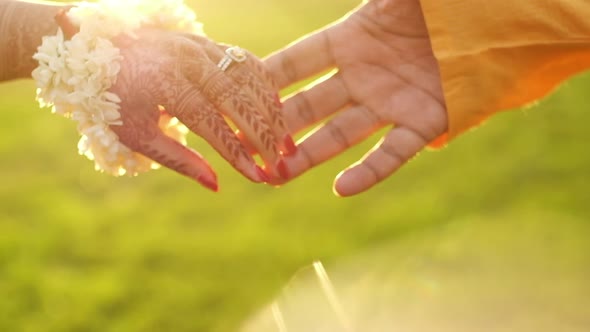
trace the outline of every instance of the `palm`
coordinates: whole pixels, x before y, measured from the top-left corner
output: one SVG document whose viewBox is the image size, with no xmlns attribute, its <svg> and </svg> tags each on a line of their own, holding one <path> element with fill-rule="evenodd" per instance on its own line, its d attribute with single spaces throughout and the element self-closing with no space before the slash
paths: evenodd
<svg viewBox="0 0 590 332">
<path fill-rule="evenodd" d="M 345 23 L 332 33 L 331 40 L 333 47 L 333 55 L 344 84 L 349 92 L 353 101 L 366 107 L 373 113 L 388 120 L 396 117 L 395 122 L 396 126 L 406 126 L 413 127 L 414 119 L 424 118 L 424 114 L 420 110 L 416 109 L 399 116 L 399 100 L 403 99 L 440 104 L 443 98 L 438 75 L 438 67 L 430 46 L 430 41 L 426 32 L 409 36 L 393 31 L 379 31 L 380 35 L 375 35 L 360 17 Z M 351 48 L 350 43 L 351 39 L 355 41 L 356 46 Z M 444 117 L 444 111 L 438 115 Z"/>
<path fill-rule="evenodd" d="M 288 160 L 291 173 L 296 176 L 342 152 L 365 139 L 381 127 L 394 125 L 392 129 L 375 148 L 358 163 L 341 174 L 336 184 L 336 191 L 343 196 L 354 195 L 367 189 L 386 178 L 427 145 L 446 131 L 446 116 L 437 64 L 432 52 L 429 39 L 419 5 L 416 0 L 373 0 L 354 13 L 344 21 L 320 32 L 268 59 L 267 62 L 283 87 L 331 66 L 337 69 L 337 73 L 329 79 L 291 97 L 285 103 L 286 118 L 291 130 L 297 132 L 338 112 L 336 116 L 322 126 L 300 143 L 300 152 Z M 325 55 L 311 64 L 309 58 L 313 54 Z"/>
</svg>

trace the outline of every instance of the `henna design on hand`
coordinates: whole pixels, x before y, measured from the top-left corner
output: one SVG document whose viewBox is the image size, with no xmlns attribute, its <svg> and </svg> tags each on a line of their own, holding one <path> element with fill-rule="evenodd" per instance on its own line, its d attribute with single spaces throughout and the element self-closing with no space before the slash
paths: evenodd
<svg viewBox="0 0 590 332">
<path fill-rule="evenodd" d="M 246 53 L 246 61 L 241 63 L 230 66 L 224 73 L 233 79 L 239 89 L 244 91 L 253 98 L 259 112 L 261 112 L 266 119 L 274 135 L 279 141 L 274 143 L 278 146 L 281 155 L 286 156 L 296 153 L 297 148 L 287 128 L 282 111 L 282 105 L 278 91 L 278 87 L 273 77 L 261 60 L 246 50 L 242 50 Z M 205 51 L 213 63 L 219 63 L 221 59 L 225 57 L 226 50 L 230 47 L 229 45 L 217 44 L 203 37 L 189 34 L 185 34 L 184 37 L 197 43 L 203 46 Z M 251 142 L 256 142 L 261 143 L 261 133 L 258 133 L 258 137 L 249 137 L 242 131 L 237 131 L 237 135 L 250 152 L 254 154 L 260 150 Z"/>
<path fill-rule="evenodd" d="M 163 134 L 159 127 L 159 120 L 166 115 L 162 109 L 179 118 L 196 133 L 208 140 L 233 166 L 254 182 L 268 181 L 267 175 L 254 162 L 253 158 L 234 133 L 217 108 L 222 109 L 240 129 L 250 130 L 249 138 L 257 141 L 267 160 L 280 159 L 274 127 L 280 124 L 281 119 L 265 116 L 271 104 L 270 95 L 274 92 L 266 91 L 266 97 L 262 94 L 263 85 L 251 85 L 251 90 L 245 91 L 234 82 L 224 82 L 218 77 L 225 77 L 211 60 L 199 49 L 206 38 L 193 36 L 186 38 L 186 34 L 147 29 L 138 31 L 138 39 L 121 36 L 114 40 L 123 55 L 122 68 L 116 84 L 110 89 L 122 99 L 120 112 L 123 125 L 111 127 L 124 145 L 163 165 L 196 179 L 211 188 L 217 187 L 215 175 L 206 162 L 195 152 L 179 144 Z M 6 0 L 0 3 L 0 81 L 28 77 L 37 64 L 32 58 L 44 35 L 54 35 L 58 27 L 55 21 L 56 14 L 68 6 Z M 197 103 L 189 102 L 197 91 L 208 97 Z M 263 99 L 262 106 L 257 105 L 258 99 Z"/>
<path fill-rule="evenodd" d="M 245 88 L 229 77 L 216 66 L 223 55 L 208 52 L 212 43 L 198 40 L 205 50 L 181 48 L 176 51 L 186 56 L 190 54 L 191 58 L 185 62 L 181 70 L 188 80 L 194 83 L 195 87 L 200 89 L 210 102 L 217 107 L 237 125 L 252 141 L 268 166 L 272 165 L 280 159 L 280 154 L 278 148 L 279 141 L 273 130 L 272 125 L 267 116 L 267 106 L 259 105 L 257 95 L 250 89 Z M 197 60 L 194 55 L 198 54 Z M 220 51 L 215 47 L 216 52 Z"/>
<path fill-rule="evenodd" d="M 183 158 L 170 158 L 161 147 L 155 147 L 157 141 L 161 141 L 162 134 L 158 126 L 158 120 L 162 115 L 162 109 L 178 119 L 192 131 L 205 139 L 235 168 L 248 178 L 256 182 L 266 182 L 270 179 L 255 163 L 253 158 L 225 120 L 223 114 L 227 115 L 240 129 L 248 131 L 260 142 L 266 160 L 274 161 L 280 158 L 277 148 L 277 141 L 265 113 L 270 105 L 275 105 L 270 100 L 273 92 L 266 90 L 267 99 L 261 111 L 255 101 L 260 97 L 252 95 L 250 90 L 241 89 L 239 85 L 227 77 L 217 67 L 202 49 L 202 44 L 178 34 L 149 29 L 138 32 L 139 39 L 124 37 L 115 39 L 116 45 L 120 48 L 123 61 L 117 82 L 112 89 L 123 101 L 121 105 L 121 118 L 123 125 L 112 129 L 119 135 L 121 142 L 135 151 L 179 172 L 197 179 L 202 183 L 211 182 L 211 177 L 199 179 L 199 173 L 191 172 L 192 164 L 186 162 L 186 153 Z M 262 84 L 258 84 L 258 94 L 262 95 Z M 209 165 L 200 167 L 207 171 Z M 257 76 L 250 76 L 251 81 Z M 199 163 L 204 164 L 202 158 Z"/>
</svg>

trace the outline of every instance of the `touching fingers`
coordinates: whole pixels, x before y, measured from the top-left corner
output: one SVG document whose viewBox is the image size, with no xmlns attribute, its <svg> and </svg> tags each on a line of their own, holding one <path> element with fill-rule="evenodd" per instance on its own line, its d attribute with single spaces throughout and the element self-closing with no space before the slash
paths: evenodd
<svg viewBox="0 0 590 332">
<path fill-rule="evenodd" d="M 295 42 L 286 48 L 268 57 L 265 62 L 269 72 L 273 74 L 274 79 L 280 89 L 282 89 L 292 84 L 321 72 L 335 65 L 334 59 L 332 55 L 332 49 L 329 36 L 331 28 L 327 28 L 313 34 Z"/>
<path fill-rule="evenodd" d="M 286 159 L 287 165 L 291 178 L 295 177 L 316 166 L 336 156 L 364 140 L 377 130 L 383 126 L 383 122 L 363 106 L 356 106 L 348 109 L 317 129 L 305 138 L 299 145 L 297 154 Z"/>
<path fill-rule="evenodd" d="M 233 81 L 222 74 L 215 74 L 213 77 L 209 78 L 209 82 L 203 82 L 202 86 L 202 90 L 205 96 L 231 120 L 246 136 L 259 152 L 265 163 L 271 164 L 280 159 L 280 154 L 277 145 L 277 140 L 265 116 L 259 111 L 259 107 L 256 101 L 244 90 L 237 87 Z"/>
<path fill-rule="evenodd" d="M 218 68 L 216 63 L 211 60 L 200 47 L 192 47 L 193 56 L 184 60 L 181 67 L 181 73 L 192 84 L 194 89 L 198 89 L 211 104 L 229 118 L 248 138 L 256 148 L 273 176 L 279 176 L 277 171 L 281 156 L 277 144 L 278 140 L 275 136 L 264 114 L 260 111 L 256 100 L 251 96 L 247 90 L 241 89 L 239 85 Z"/>
<path fill-rule="evenodd" d="M 263 64 L 256 57 L 245 50 L 240 50 L 244 52 L 245 60 L 240 63 L 233 63 L 223 72 L 236 82 L 240 89 L 250 95 L 256 104 L 259 112 L 264 115 L 274 134 L 278 140 L 277 145 L 281 152 L 285 155 L 289 155 L 295 153 L 296 149 L 295 145 L 283 118 L 282 107 L 276 86 L 272 78 L 266 71 Z M 231 47 L 223 46 L 219 46 L 211 42 L 206 44 L 207 52 L 213 61 L 219 61 L 227 57 L 226 52 L 231 51 Z"/>
<path fill-rule="evenodd" d="M 387 178 L 422 150 L 429 142 L 415 131 L 404 127 L 398 127 L 391 130 L 380 143 L 359 162 L 341 173 L 337 178 L 334 185 L 334 191 L 340 196 L 346 197 L 358 194 L 367 190 Z"/>
<path fill-rule="evenodd" d="M 284 155 L 293 155 L 296 151 L 296 147 L 284 117 L 283 107 L 276 82 L 261 60 L 253 56 L 249 56 L 245 66 L 239 66 L 236 70 L 238 74 L 237 80 L 245 84 L 244 78 L 250 76 L 252 80 L 259 82 L 258 88 L 256 93 L 263 101 L 272 126 L 275 133 L 278 138 L 283 138 L 280 142 L 280 148 Z"/>
<path fill-rule="evenodd" d="M 184 88 L 184 92 L 179 95 L 183 97 L 170 106 L 168 111 L 175 116 L 193 132 L 204 139 L 225 159 L 238 171 L 247 178 L 255 182 L 268 182 L 269 178 L 264 172 L 255 162 L 248 151 L 241 143 L 223 117 L 205 97 L 190 84 L 188 82 Z"/>
</svg>

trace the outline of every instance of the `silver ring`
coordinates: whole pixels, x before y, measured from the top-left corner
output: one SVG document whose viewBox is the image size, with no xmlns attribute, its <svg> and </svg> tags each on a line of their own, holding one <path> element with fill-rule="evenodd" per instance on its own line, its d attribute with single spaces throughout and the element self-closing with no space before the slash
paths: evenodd
<svg viewBox="0 0 590 332">
<path fill-rule="evenodd" d="M 247 60 L 247 54 L 245 50 L 239 47 L 235 46 L 229 48 L 225 51 L 225 55 L 217 65 L 221 70 L 221 71 L 225 71 L 229 68 L 232 63 L 241 63 Z"/>
</svg>

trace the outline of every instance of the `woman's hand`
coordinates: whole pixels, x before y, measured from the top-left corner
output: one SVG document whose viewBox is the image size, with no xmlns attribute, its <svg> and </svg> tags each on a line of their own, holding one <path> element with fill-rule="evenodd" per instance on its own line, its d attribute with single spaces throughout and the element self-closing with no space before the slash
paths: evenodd
<svg viewBox="0 0 590 332">
<path fill-rule="evenodd" d="M 296 176 L 328 160 L 367 138 L 376 131 L 386 126 L 393 126 L 380 143 L 359 162 L 339 175 L 335 184 L 335 191 L 342 196 L 355 195 L 368 189 L 386 178 L 447 130 L 447 117 L 437 62 L 434 57 L 424 19 L 418 0 L 372 0 L 365 4 L 345 19 L 306 38 L 267 59 L 266 63 L 281 89 L 327 69 L 336 68 L 337 72 L 328 79 L 321 81 L 287 99 L 284 105 L 286 120 L 291 132 L 295 133 L 315 123 L 336 115 L 303 140 L 299 146 L 299 152 L 286 160 L 290 175 Z"/>
<path fill-rule="evenodd" d="M 117 83 L 110 89 L 122 99 L 120 112 L 123 126 L 111 126 L 123 144 L 160 164 L 196 180 L 213 190 L 217 189 L 216 175 L 202 156 L 161 132 L 158 124 L 161 117 L 175 117 L 195 133 L 202 137 L 218 151 L 235 169 L 254 182 L 268 182 L 273 178 L 281 178 L 282 154 L 291 152 L 295 145 L 284 145 L 290 138 L 282 117 L 277 93 L 261 62 L 249 53 L 245 62 L 235 62 L 224 72 L 217 65 L 224 56 L 227 46 L 217 45 L 204 37 L 166 31 L 146 29 L 138 32 L 138 38 L 119 37 L 113 42 L 120 48 L 123 59 Z M 226 120 L 224 116 L 233 122 L 243 137 L 249 141 L 265 162 L 265 169 L 259 167 Z"/>
</svg>

